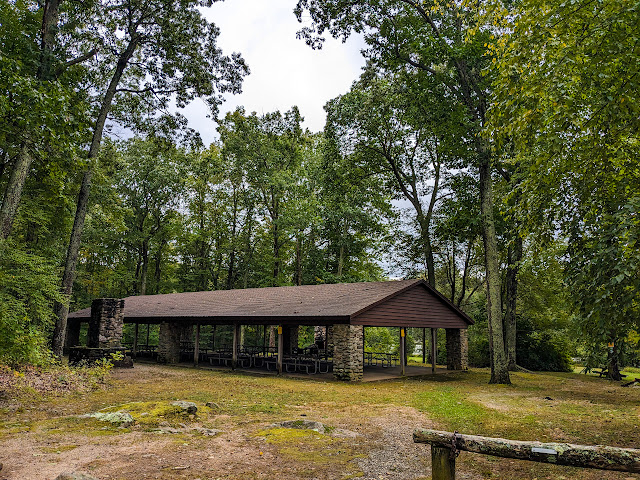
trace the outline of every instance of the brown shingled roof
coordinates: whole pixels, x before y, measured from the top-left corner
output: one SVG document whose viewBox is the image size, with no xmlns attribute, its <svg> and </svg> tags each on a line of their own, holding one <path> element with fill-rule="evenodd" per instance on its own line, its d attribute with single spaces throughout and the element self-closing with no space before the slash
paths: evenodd
<svg viewBox="0 0 640 480">
<path fill-rule="evenodd" d="M 434 297 L 454 315 L 468 324 L 473 323 L 471 319 L 445 299 L 422 280 L 403 280 L 399 281 L 311 285 L 177 293 L 126 297 L 125 302 L 125 322 L 156 323 L 168 320 L 193 321 L 218 324 L 235 322 L 257 324 L 291 323 L 313 325 L 340 323 L 348 323 L 360 314 L 403 292 L 421 285 Z M 90 307 L 70 314 L 68 318 L 84 320 L 90 318 Z"/>
</svg>

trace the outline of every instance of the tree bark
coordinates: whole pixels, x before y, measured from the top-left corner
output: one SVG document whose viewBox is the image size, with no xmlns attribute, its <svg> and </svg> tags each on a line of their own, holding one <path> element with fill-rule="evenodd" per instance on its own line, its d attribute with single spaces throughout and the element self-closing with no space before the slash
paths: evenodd
<svg viewBox="0 0 640 480">
<path fill-rule="evenodd" d="M 516 314 L 517 298 L 517 293 L 519 264 L 522 259 L 522 240 L 517 233 L 513 245 L 508 248 L 508 265 L 506 275 L 506 293 L 507 299 L 504 323 L 505 345 L 505 350 L 507 357 L 508 369 L 514 372 L 517 368 L 516 348 L 517 318 Z"/>
<path fill-rule="evenodd" d="M 142 244 L 140 252 L 141 256 L 142 262 L 139 281 L 139 295 L 146 295 L 146 291 L 147 283 L 149 256 L 148 252 L 149 248 L 149 240 L 145 239 Z"/>
<path fill-rule="evenodd" d="M 504 348 L 504 341 L 502 323 L 501 294 L 501 281 L 500 277 L 496 231 L 495 226 L 490 157 L 487 152 L 483 152 L 480 165 L 480 184 L 481 210 L 485 256 L 487 307 L 491 364 L 491 374 L 490 383 L 511 384 L 507 365 L 507 360 Z"/>
<path fill-rule="evenodd" d="M 607 376 L 611 379 L 617 381 L 623 380 L 619 368 L 619 343 L 616 341 L 612 341 L 614 347 L 610 347 L 608 354 L 608 371 Z"/>
<path fill-rule="evenodd" d="M 295 284 L 299 286 L 303 284 L 302 271 L 302 231 L 299 231 L 296 240 L 296 265 Z"/>
<path fill-rule="evenodd" d="M 12 230 L 13 224 L 20 202 L 22 193 L 33 159 L 30 149 L 31 145 L 30 132 L 26 132 L 20 151 L 12 168 L 0 209 L 0 238 L 4 239 L 8 238 Z M 60 0 L 47 0 L 44 5 L 41 32 L 41 39 L 40 54 L 36 79 L 41 81 L 48 79 L 51 70 L 52 56 L 59 17 L 59 8 Z"/>
<path fill-rule="evenodd" d="M 19 205 L 23 188 L 33 159 L 26 142 L 22 146 L 11 171 L 0 210 L 0 235 L 2 239 L 8 238 L 12 230 L 13 224 Z"/>
<path fill-rule="evenodd" d="M 93 170 L 91 164 L 98 154 L 107 117 L 118 85 L 126 67 L 137 47 L 139 39 L 133 36 L 124 52 L 120 55 L 113 75 L 103 98 L 98 116 L 95 123 L 93 136 L 88 155 L 89 166 L 83 175 L 77 202 L 75 217 L 68 248 L 62 282 L 61 292 L 67 299 L 62 303 L 56 303 L 55 310 L 57 317 L 52 342 L 52 353 L 61 359 L 65 340 L 70 298 L 72 293 L 75 276 L 77 262 L 88 204 Z"/>
</svg>

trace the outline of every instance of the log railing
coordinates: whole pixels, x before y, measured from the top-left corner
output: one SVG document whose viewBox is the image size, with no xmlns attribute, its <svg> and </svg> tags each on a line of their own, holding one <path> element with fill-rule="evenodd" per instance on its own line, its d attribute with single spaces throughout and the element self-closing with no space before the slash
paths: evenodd
<svg viewBox="0 0 640 480">
<path fill-rule="evenodd" d="M 640 473 L 640 450 L 605 446 L 585 446 L 562 443 L 544 443 L 533 441 L 516 441 L 499 438 L 494 438 L 424 429 L 414 431 L 413 438 L 415 443 L 431 444 L 432 462 L 432 480 L 455 480 L 455 459 L 460 451 L 465 451 L 501 457 L 585 468 Z"/>
</svg>

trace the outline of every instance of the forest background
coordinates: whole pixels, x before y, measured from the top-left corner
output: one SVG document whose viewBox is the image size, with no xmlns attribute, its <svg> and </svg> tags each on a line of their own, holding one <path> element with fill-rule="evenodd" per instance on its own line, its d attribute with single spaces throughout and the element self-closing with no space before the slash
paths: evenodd
<svg viewBox="0 0 640 480">
<path fill-rule="evenodd" d="M 192 0 L 94 0 L 90 2 L 13 0 L 0 4 L 0 192 L 0 359 L 7 364 L 46 364 L 61 354 L 68 311 L 86 307 L 93 298 L 253 287 L 384 280 L 390 278 L 424 278 L 477 321 L 470 329 L 470 363 L 492 368 L 492 382 L 509 383 L 509 369 L 569 370 L 574 356 L 582 358 L 588 367 L 606 367 L 618 380 L 620 367 L 640 362 L 639 248 L 640 170 L 638 164 L 640 17 L 637 4 L 621 1 L 428 2 L 409 0 L 300 0 L 291 4 L 301 22 L 300 39 L 321 49 L 324 34 L 343 39 L 355 32 L 364 35 L 366 67 L 349 91 L 327 102 L 325 131 L 312 133 L 302 127 L 302 113 L 297 108 L 258 115 L 239 108 L 218 120 L 219 140 L 206 147 L 176 109 L 202 97 L 215 118 L 224 93 L 238 93 L 249 68 L 239 54 L 225 55 L 216 45 L 219 30 L 199 10 L 213 2 Z M 398 348 L 388 331 L 368 336 L 380 348 Z"/>
</svg>

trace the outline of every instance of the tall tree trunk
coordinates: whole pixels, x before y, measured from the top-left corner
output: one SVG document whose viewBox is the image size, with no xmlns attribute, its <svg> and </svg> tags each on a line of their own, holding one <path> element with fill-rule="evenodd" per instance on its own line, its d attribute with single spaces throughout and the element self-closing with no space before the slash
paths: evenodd
<svg viewBox="0 0 640 480">
<path fill-rule="evenodd" d="M 139 295 L 146 295 L 147 279 L 148 274 L 149 254 L 149 240 L 145 239 L 142 244 L 140 252 L 142 264 L 141 266 L 139 282 Z"/>
<path fill-rule="evenodd" d="M 299 286 L 302 285 L 302 233 L 303 232 L 299 231 L 296 240 L 296 263 L 295 284 Z"/>
<path fill-rule="evenodd" d="M 280 249 L 281 246 L 279 240 L 278 216 L 274 215 L 272 219 L 273 225 L 273 252 L 274 256 L 273 279 L 274 281 L 273 286 L 277 286 L 281 268 Z"/>
<path fill-rule="evenodd" d="M 435 264 L 432 247 L 429 224 L 431 220 L 420 213 L 418 215 L 418 220 L 420 227 L 421 240 L 423 247 L 424 258 L 427 275 L 427 282 L 433 287 L 435 287 Z"/>
<path fill-rule="evenodd" d="M 619 349 L 619 342 L 612 339 L 613 347 L 609 347 L 608 358 L 608 378 L 618 381 L 623 380 L 619 369 L 619 358 L 620 354 Z"/>
<path fill-rule="evenodd" d="M 11 170 L 0 211 L 0 238 L 4 239 L 8 238 L 11 232 L 20 201 L 23 188 L 33 159 L 26 141 L 22 146 L 13 166 Z"/>
<path fill-rule="evenodd" d="M 129 43 L 125 51 L 121 53 L 111 80 L 103 98 L 98 116 L 95 123 L 93 136 L 88 155 L 88 168 L 83 175 L 77 202 L 75 217 L 68 248 L 62 282 L 61 292 L 67 299 L 62 303 L 57 303 L 55 309 L 57 317 L 52 342 L 52 351 L 58 358 L 62 357 L 65 340 L 70 298 L 72 293 L 77 262 L 89 199 L 92 175 L 92 163 L 98 154 L 107 117 L 120 80 L 128 63 L 136 50 L 139 39 L 135 36 Z"/>
<path fill-rule="evenodd" d="M 22 192 L 33 160 L 30 132 L 26 132 L 22 145 L 11 171 L 0 209 L 0 239 L 6 239 L 10 235 L 20 202 Z M 48 79 L 50 75 L 53 51 L 59 18 L 59 8 L 60 0 L 47 0 L 44 5 L 41 32 L 41 38 L 40 55 L 36 75 L 36 79 L 40 81 Z"/>
<path fill-rule="evenodd" d="M 348 225 L 345 219 L 342 230 L 342 235 L 340 238 L 340 244 L 338 261 L 337 268 L 337 275 L 340 279 L 342 276 L 344 266 L 345 254 L 345 248 L 344 243 L 346 240 L 346 236 L 348 232 Z"/>
<path fill-rule="evenodd" d="M 162 256 L 162 249 L 164 245 L 164 241 L 162 238 L 155 256 L 155 270 L 154 274 L 155 286 L 154 293 L 159 294 L 161 289 L 160 288 L 161 278 Z"/>
<path fill-rule="evenodd" d="M 490 383 L 511 384 L 507 365 L 507 360 L 504 348 L 501 303 L 501 286 L 496 231 L 495 226 L 490 157 L 489 153 L 483 152 L 480 165 L 480 184 L 481 210 L 485 259 L 488 322 L 491 365 L 491 374 Z"/>
<path fill-rule="evenodd" d="M 247 212 L 247 228 L 246 241 L 244 255 L 244 264 L 245 262 L 243 277 L 243 288 L 247 288 L 248 284 L 249 271 L 250 269 L 253 251 L 251 243 L 252 232 L 253 226 L 253 205 L 250 205 Z"/>
<path fill-rule="evenodd" d="M 234 268 L 235 268 L 236 243 L 237 229 L 237 194 L 234 186 L 233 201 L 233 213 L 232 228 L 231 243 L 229 264 L 227 274 L 227 278 L 226 287 L 228 290 L 232 288 L 234 282 L 235 272 Z"/>
<path fill-rule="evenodd" d="M 507 356 L 508 370 L 515 371 L 517 367 L 516 350 L 516 341 L 517 323 L 516 310 L 519 264 L 522 258 L 522 239 L 516 234 L 513 245 L 508 247 L 508 265 L 506 275 L 506 293 L 507 299 L 504 323 L 505 345 L 505 351 Z"/>
<path fill-rule="evenodd" d="M 465 257 L 465 262 L 462 274 L 462 278 L 460 294 L 456 302 L 456 306 L 460 307 L 464 300 L 466 292 L 467 286 L 467 281 L 469 273 L 469 267 L 471 256 L 471 252 L 473 245 L 474 241 L 470 240 L 467 245 L 467 249 Z"/>
</svg>

